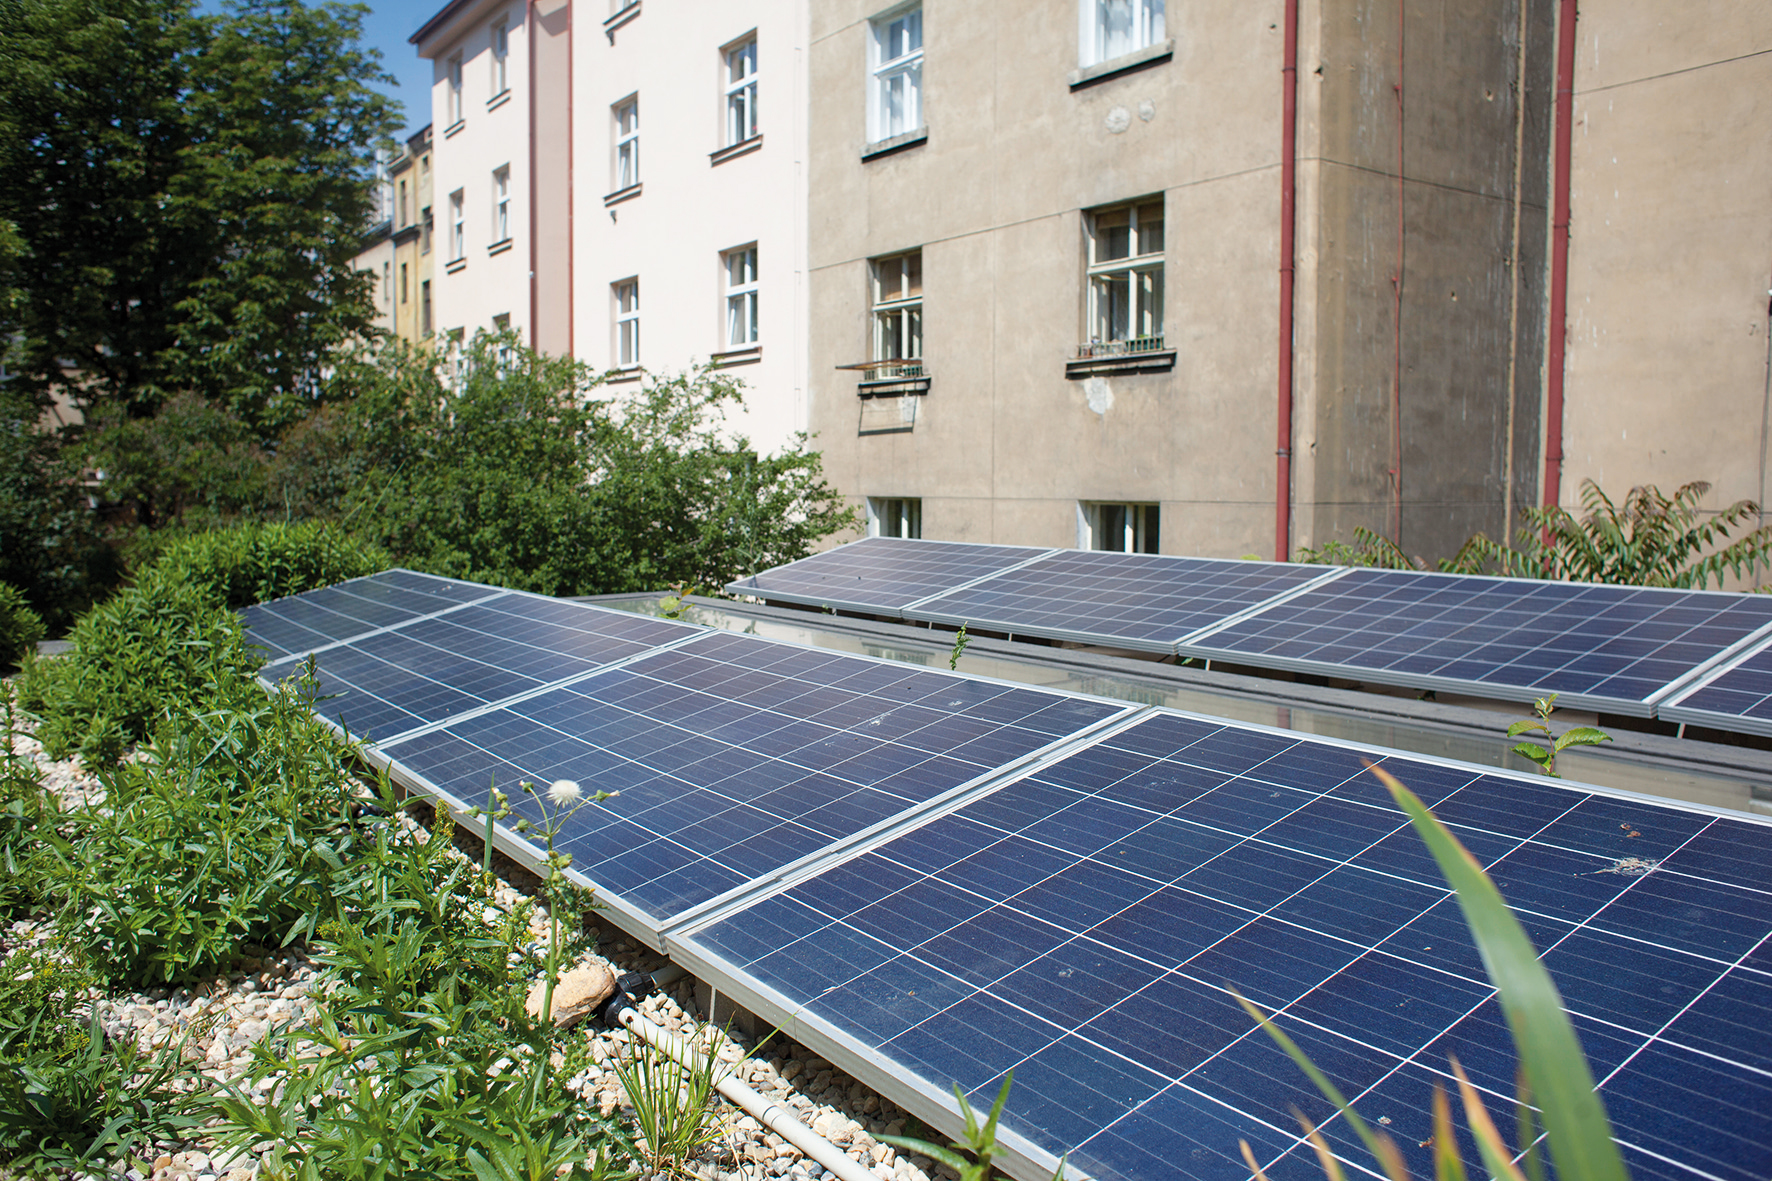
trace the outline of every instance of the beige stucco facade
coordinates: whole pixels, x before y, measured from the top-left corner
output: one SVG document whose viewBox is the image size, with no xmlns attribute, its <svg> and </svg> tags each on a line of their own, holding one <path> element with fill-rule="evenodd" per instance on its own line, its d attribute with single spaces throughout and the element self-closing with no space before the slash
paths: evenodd
<svg viewBox="0 0 1772 1181">
<path fill-rule="evenodd" d="M 1644 0 L 1582 3 L 1577 27 L 1572 165 L 1566 384 L 1560 501 L 1574 508 L 1582 480 L 1591 478 L 1616 498 L 1632 485 L 1655 483 L 1665 491 L 1700 478 L 1714 484 L 1708 506 L 1766 497 L 1769 290 L 1772 269 L 1772 6 L 1747 0 L 1718 0 L 1673 7 Z"/>
<path fill-rule="evenodd" d="M 807 125 L 809 101 L 805 83 L 807 0 L 703 1 L 668 5 L 647 1 L 595 13 L 582 9 L 573 54 L 574 354 L 599 369 L 621 370 L 615 385 L 711 363 L 745 386 L 745 410 L 728 416 L 728 425 L 765 451 L 779 449 L 807 427 L 806 376 Z M 622 324 L 638 337 L 638 356 L 622 355 Z M 746 269 L 746 250 L 754 250 L 755 276 Z"/>
<path fill-rule="evenodd" d="M 393 226 L 395 299 L 394 334 L 407 342 L 427 341 L 434 336 L 436 299 L 434 278 L 435 234 L 433 167 L 431 129 L 428 125 L 409 137 L 402 153 L 389 170 L 394 191 Z"/>
<path fill-rule="evenodd" d="M 1282 190 L 1283 0 L 1226 0 L 1167 6 L 1164 41 L 1086 72 L 1087 1 L 970 5 L 928 0 L 922 5 L 924 141 L 869 155 L 869 44 L 882 10 L 860 0 L 826 0 L 812 14 L 812 422 L 833 479 L 859 506 L 893 497 L 921 500 L 923 537 L 1066 546 L 1089 542 L 1081 526 L 1090 503 L 1157 504 L 1163 552 L 1231 556 L 1275 552 Z M 1543 254 L 1543 166 L 1514 166 L 1542 145 L 1543 129 L 1521 138 L 1515 97 L 1525 71 L 1547 68 L 1519 53 L 1520 4 L 1411 1 L 1403 6 L 1353 0 L 1304 0 L 1300 20 L 1293 470 L 1288 552 L 1364 526 L 1393 533 L 1400 506 L 1405 547 L 1447 553 L 1476 528 L 1498 531 L 1506 510 L 1509 426 L 1531 433 L 1509 406 L 1518 387 L 1536 407 L 1539 373 L 1530 328 L 1541 314 L 1515 290 L 1517 228 Z M 1164 211 L 1162 345 L 1145 366 L 1080 364 L 1078 348 L 1090 339 L 1089 224 L 1103 207 L 1161 199 Z M 870 259 L 922 249 L 924 358 L 929 387 L 892 410 L 838 366 L 870 359 Z"/>
</svg>

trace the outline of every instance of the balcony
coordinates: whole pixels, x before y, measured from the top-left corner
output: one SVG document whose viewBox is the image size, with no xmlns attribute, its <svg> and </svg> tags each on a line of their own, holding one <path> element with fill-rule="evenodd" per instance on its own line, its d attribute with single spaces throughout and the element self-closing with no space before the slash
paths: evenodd
<svg viewBox="0 0 1772 1181">
<path fill-rule="evenodd" d="M 864 398 L 887 396 L 926 395 L 930 385 L 930 375 L 921 359 L 894 359 L 862 362 L 839 366 L 838 369 L 859 371 L 860 377 L 857 387 L 858 396 Z"/>
<path fill-rule="evenodd" d="M 1066 363 L 1066 378 L 1079 379 L 1090 377 L 1171 371 L 1176 363 L 1176 351 L 1165 347 L 1165 338 L 1161 335 L 1149 335 L 1114 341 L 1093 340 L 1078 345 L 1074 358 Z"/>
</svg>

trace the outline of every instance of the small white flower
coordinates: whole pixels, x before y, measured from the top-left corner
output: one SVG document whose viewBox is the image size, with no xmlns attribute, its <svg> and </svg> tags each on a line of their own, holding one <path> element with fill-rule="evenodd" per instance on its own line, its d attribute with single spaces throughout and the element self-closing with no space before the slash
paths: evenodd
<svg viewBox="0 0 1772 1181">
<path fill-rule="evenodd" d="M 578 802 L 581 797 L 580 785 L 576 781 L 568 779 L 559 779 L 552 784 L 548 791 L 548 795 L 551 802 L 558 806 L 567 806 Z"/>
</svg>

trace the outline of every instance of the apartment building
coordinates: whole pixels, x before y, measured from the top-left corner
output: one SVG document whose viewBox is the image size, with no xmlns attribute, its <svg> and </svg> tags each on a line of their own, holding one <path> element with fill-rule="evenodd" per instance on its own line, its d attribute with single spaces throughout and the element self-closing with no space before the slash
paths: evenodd
<svg viewBox="0 0 1772 1181">
<path fill-rule="evenodd" d="M 434 224 L 431 128 L 429 124 L 408 138 L 401 153 L 388 170 L 393 194 L 393 217 L 392 221 L 394 304 L 393 333 L 404 341 L 415 342 L 431 339 L 434 333 Z"/>
<path fill-rule="evenodd" d="M 395 187 L 392 178 L 393 161 L 391 152 L 378 149 L 371 184 L 371 208 L 368 224 L 363 232 L 358 253 L 352 260 L 353 269 L 369 276 L 373 326 L 383 332 L 393 332 L 396 312 L 393 229 Z"/>
<path fill-rule="evenodd" d="M 637 2 L 621 4 L 575 43 L 573 92 L 575 107 L 574 345 L 577 357 L 618 373 L 617 384 L 710 363 L 747 387 L 746 406 L 727 423 L 764 450 L 778 449 L 806 427 L 806 157 L 809 99 L 803 79 L 808 15 L 806 0 L 707 0 L 669 5 Z"/>
<path fill-rule="evenodd" d="M 866 0 L 824 0 L 812 24 L 811 279 L 813 426 L 833 480 L 867 510 L 871 531 L 956 539 L 1213 555 L 1284 554 L 1367 525 L 1428 553 L 1445 551 L 1479 528 L 1495 534 L 1534 492 L 1533 467 L 1508 440 L 1535 434 L 1541 292 L 1524 280 L 1544 239 L 1543 124 L 1516 99 L 1548 92 L 1548 62 L 1522 52 L 1521 21 L 1542 21 L 1538 0 L 1384 4 L 1371 0 L 1234 0 L 1167 6 L 1160 0 L 1048 0 L 1016 5 L 924 0 L 883 9 Z"/>
<path fill-rule="evenodd" d="M 570 353 L 570 128 L 570 5 L 564 0 L 452 0 L 409 38 L 421 57 L 433 63 L 431 174 L 433 245 L 432 312 L 435 330 L 461 340 L 481 330 L 512 329 L 533 346 L 549 353 Z M 422 222 L 417 226 L 421 253 L 425 237 Z"/>
</svg>

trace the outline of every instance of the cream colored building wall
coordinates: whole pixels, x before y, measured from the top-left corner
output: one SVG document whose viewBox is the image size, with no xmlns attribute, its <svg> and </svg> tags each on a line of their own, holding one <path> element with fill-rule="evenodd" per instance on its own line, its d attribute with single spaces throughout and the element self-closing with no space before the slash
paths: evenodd
<svg viewBox="0 0 1772 1181">
<path fill-rule="evenodd" d="M 527 340 L 530 328 L 530 240 L 528 60 L 524 5 L 517 0 L 468 4 L 419 46 L 419 54 L 435 64 L 432 92 L 433 146 L 434 275 L 435 321 L 438 332 L 462 331 L 470 340 L 477 331 L 493 329 L 495 316 L 508 315 L 510 326 Z M 508 91 L 493 96 L 491 38 L 493 23 L 502 18 L 508 22 Z M 510 170 L 509 242 L 494 242 L 494 171 L 507 165 Z M 452 126 L 449 109 L 448 61 L 458 51 L 463 59 L 462 118 Z M 453 258 L 450 195 L 459 190 L 464 196 L 464 248 L 460 259 Z"/>
<path fill-rule="evenodd" d="M 986 5 L 930 0 L 923 5 L 925 144 L 865 162 L 868 21 L 886 8 L 856 0 L 830 0 L 815 7 L 812 34 L 812 420 L 832 481 L 860 507 L 866 497 L 920 497 L 924 537 L 1059 546 L 1078 544 L 1078 501 L 1158 502 L 1164 552 L 1233 556 L 1272 552 L 1278 266 L 1281 0 L 1215 0 L 1166 6 L 1173 59 L 1072 91 L 1068 77 L 1080 65 L 1077 0 Z M 1179 359 L 1169 373 L 1069 380 L 1064 365 L 1085 337 L 1084 210 L 1161 193 L 1166 204 L 1165 337 Z M 870 356 L 869 259 L 920 247 L 923 253 L 925 359 L 932 381 L 910 432 L 863 434 L 855 374 L 834 368 Z"/>
<path fill-rule="evenodd" d="M 397 308 L 398 277 L 395 265 L 395 248 L 392 238 L 384 226 L 353 260 L 354 269 L 372 275 L 371 297 L 375 312 L 372 324 L 381 332 L 394 333 Z"/>
<path fill-rule="evenodd" d="M 1650 0 L 1592 0 L 1581 5 L 1577 27 L 1566 377 L 1561 504 L 1576 507 L 1582 479 L 1591 478 L 1616 499 L 1634 484 L 1657 483 L 1665 492 L 1695 479 L 1714 483 L 1707 505 L 1721 507 L 1743 497 L 1765 502 L 1768 288 L 1772 283 L 1772 7 L 1757 0 L 1710 0 L 1674 6 Z"/>
<path fill-rule="evenodd" d="M 573 48 L 573 339 L 575 356 L 599 368 L 616 367 L 613 283 L 637 277 L 640 283 L 642 367 L 654 375 L 678 372 L 728 350 L 722 252 L 751 243 L 758 244 L 760 353 L 734 359 L 725 371 L 746 386 L 746 410 L 727 421 L 765 451 L 779 448 L 807 426 L 806 387 L 807 94 L 804 59 L 809 0 L 645 0 L 638 10 L 619 15 L 609 36 L 599 24 L 610 9 L 586 6 L 576 12 Z M 709 158 L 726 144 L 723 49 L 754 32 L 757 38 L 760 147 L 715 164 Z M 613 204 L 604 200 L 616 187 L 614 105 L 637 94 L 640 113 L 640 192 Z"/>
<path fill-rule="evenodd" d="M 395 332 L 401 339 L 414 342 L 424 339 L 426 335 L 423 313 L 423 291 L 425 282 L 433 282 L 432 329 L 436 326 L 435 311 L 436 296 L 432 263 L 437 253 L 434 235 L 435 211 L 431 210 L 433 186 L 432 154 L 427 140 L 415 135 L 403 163 L 395 175 L 395 205 L 394 220 L 396 304 Z M 427 209 L 432 214 L 433 236 L 427 236 L 425 226 Z M 399 185 L 400 180 L 406 181 L 406 203 L 401 203 Z M 403 267 L 405 278 L 405 299 L 401 299 L 400 286 Z"/>
</svg>

